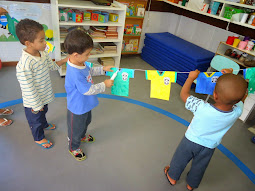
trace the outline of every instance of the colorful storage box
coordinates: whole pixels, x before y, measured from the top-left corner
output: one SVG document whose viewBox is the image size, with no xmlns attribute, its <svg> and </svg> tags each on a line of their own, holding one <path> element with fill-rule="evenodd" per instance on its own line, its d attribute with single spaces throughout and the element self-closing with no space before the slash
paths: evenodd
<svg viewBox="0 0 255 191">
<path fill-rule="evenodd" d="M 91 13 L 89 12 L 84 12 L 84 21 L 88 21 L 91 20 Z"/>
<path fill-rule="evenodd" d="M 105 23 L 109 21 L 109 13 L 107 12 L 101 12 L 101 14 L 99 14 L 99 22 Z"/>
<path fill-rule="evenodd" d="M 118 22 L 119 15 L 114 13 L 110 13 L 109 16 L 109 20 L 113 22 Z"/>
<path fill-rule="evenodd" d="M 78 12 L 73 12 L 72 15 L 72 20 L 77 23 L 79 23 L 83 22 L 83 14 Z"/>
<path fill-rule="evenodd" d="M 91 20 L 94 21 L 98 21 L 99 17 L 99 14 L 97 13 L 92 12 L 91 16 Z"/>
</svg>

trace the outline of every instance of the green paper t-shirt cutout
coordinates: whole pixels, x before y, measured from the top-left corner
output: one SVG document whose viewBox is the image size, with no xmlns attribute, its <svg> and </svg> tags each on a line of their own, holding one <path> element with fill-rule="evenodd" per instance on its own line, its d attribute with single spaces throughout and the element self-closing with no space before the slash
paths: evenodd
<svg viewBox="0 0 255 191">
<path fill-rule="evenodd" d="M 128 97 L 129 93 L 129 78 L 134 78 L 134 70 L 132 69 L 128 69 L 122 68 L 124 69 L 120 69 L 120 70 L 117 74 L 116 78 L 114 80 L 114 84 L 111 89 L 111 92 L 113 95 L 124 96 Z M 106 75 L 111 77 L 118 69 L 116 68 L 110 68 L 114 71 L 112 72 L 106 72 Z"/>
<path fill-rule="evenodd" d="M 249 94 L 253 94 L 255 91 L 255 67 L 251 68 L 245 69 L 247 70 L 243 72 L 245 73 L 245 78 L 248 79 L 249 79 L 248 88 L 248 92 Z"/>
</svg>

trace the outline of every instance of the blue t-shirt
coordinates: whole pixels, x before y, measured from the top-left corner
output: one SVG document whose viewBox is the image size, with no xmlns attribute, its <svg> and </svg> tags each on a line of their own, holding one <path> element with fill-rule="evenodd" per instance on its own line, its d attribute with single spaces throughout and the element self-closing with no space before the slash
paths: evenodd
<svg viewBox="0 0 255 191">
<path fill-rule="evenodd" d="M 65 87 L 67 94 L 67 106 L 68 110 L 77 115 L 80 115 L 85 113 L 91 110 L 99 104 L 98 100 L 96 95 L 84 95 L 84 93 L 88 92 L 90 88 L 93 83 L 91 73 L 90 71 L 91 67 L 91 63 L 87 62 L 85 62 L 86 66 L 82 67 L 75 67 L 71 66 L 68 61 L 67 68 L 67 70 L 65 80 Z"/>
<path fill-rule="evenodd" d="M 186 101 L 185 108 L 193 112 L 194 116 L 184 136 L 191 141 L 198 144 L 211 149 L 216 148 L 220 143 L 222 139 L 225 134 L 231 127 L 240 116 L 242 114 L 243 106 L 243 102 L 241 101 L 233 106 L 232 111 L 223 111 L 204 101 L 193 96 L 189 96 Z"/>
<path fill-rule="evenodd" d="M 222 74 L 221 72 L 217 72 L 211 73 L 209 76 L 205 71 L 204 73 L 200 73 L 197 79 L 196 87 L 195 92 L 197 93 L 204 94 L 208 94 L 213 95 L 213 93 L 217 80 Z"/>
</svg>

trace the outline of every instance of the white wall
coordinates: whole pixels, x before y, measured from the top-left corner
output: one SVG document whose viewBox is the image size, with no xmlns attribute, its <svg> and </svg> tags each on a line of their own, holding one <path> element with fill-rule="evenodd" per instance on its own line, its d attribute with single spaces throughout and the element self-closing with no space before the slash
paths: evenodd
<svg viewBox="0 0 255 191">
<path fill-rule="evenodd" d="M 145 15 L 140 45 L 139 50 L 140 53 L 144 44 L 145 33 L 151 33 L 168 32 L 195 44 L 201 47 L 211 51 L 216 52 L 218 45 L 220 41 L 226 41 L 228 36 L 235 34 L 229 31 L 207 24 L 182 16 L 173 13 L 155 12 L 146 12 Z"/>
</svg>

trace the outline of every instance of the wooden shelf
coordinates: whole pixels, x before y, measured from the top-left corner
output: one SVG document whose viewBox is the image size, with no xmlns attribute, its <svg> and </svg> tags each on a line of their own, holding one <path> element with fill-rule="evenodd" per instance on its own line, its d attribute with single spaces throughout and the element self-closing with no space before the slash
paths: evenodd
<svg viewBox="0 0 255 191">
<path fill-rule="evenodd" d="M 76 0 L 59 0 L 58 3 L 58 7 L 63 8 L 71 8 L 82 9 L 99 10 L 103 10 L 108 11 L 106 10 L 113 11 L 124 11 L 123 8 L 114 3 L 110 6 L 107 6 L 97 5 L 90 1 Z"/>
<path fill-rule="evenodd" d="M 96 21 L 84 21 L 81 23 L 77 23 L 73 21 L 69 21 L 65 22 L 66 21 L 60 21 L 59 24 L 61 26 L 122 26 L 122 24 L 118 22 L 115 22 L 109 21 L 106 23 L 104 23 Z"/>
<path fill-rule="evenodd" d="M 138 51 L 122 51 L 122 54 L 138 54 Z"/>
<path fill-rule="evenodd" d="M 104 38 L 106 39 L 93 39 L 93 42 L 120 42 L 123 40 L 121 39 L 110 39 Z M 64 43 L 64 39 L 62 37 L 60 40 L 60 43 Z"/>
<path fill-rule="evenodd" d="M 132 16 L 126 16 L 126 19 L 144 19 L 144 17 Z"/>
<path fill-rule="evenodd" d="M 128 36 L 131 37 L 140 37 L 142 35 L 129 34 L 124 34 L 124 37 Z"/>
<path fill-rule="evenodd" d="M 208 13 L 205 13 L 200 11 L 194 10 L 188 7 L 183 6 L 175 3 L 173 3 L 167 0 L 159 0 L 157 1 L 162 1 L 164 2 L 180 8 L 197 13 L 203 15 L 218 19 L 224 21 L 232 23 L 249 28 L 254 29 L 255 29 L 255 26 L 250 25 L 246 23 L 242 23 L 234 21 L 229 21 L 231 20 L 223 17 L 224 16 L 219 16 L 224 14 L 221 13 L 223 13 L 225 5 L 232 5 L 243 8 L 247 9 L 247 8 L 251 9 L 255 9 L 255 6 L 248 5 L 244 4 L 236 3 L 228 1 L 220 0 L 216 0 L 214 1 L 222 3 L 224 4 L 222 8 L 220 15 L 213 15 Z"/>
<path fill-rule="evenodd" d="M 242 50 L 236 47 L 232 47 L 234 46 L 228 44 L 225 42 L 221 42 L 221 43 L 226 45 L 234 49 L 236 49 L 240 51 L 248 54 L 255 57 L 255 51 L 252 51 Z"/>
</svg>

